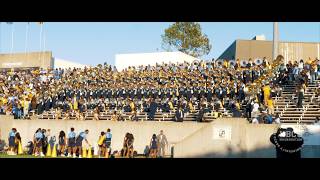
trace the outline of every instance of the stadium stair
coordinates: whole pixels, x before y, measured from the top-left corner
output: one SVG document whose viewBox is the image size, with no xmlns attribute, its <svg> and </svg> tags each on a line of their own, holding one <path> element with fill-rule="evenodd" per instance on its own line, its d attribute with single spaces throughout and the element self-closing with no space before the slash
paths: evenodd
<svg viewBox="0 0 320 180">
<path fill-rule="evenodd" d="M 296 108 L 297 104 L 296 85 L 296 83 L 291 83 L 287 85 L 282 86 L 283 89 L 281 97 L 274 97 L 275 103 L 275 113 L 278 113 L 280 115 L 280 119 L 282 123 L 293 123 L 310 124 L 315 123 L 316 117 L 320 117 L 320 105 L 319 107 L 320 100 L 320 96 L 316 95 L 316 91 L 319 87 L 320 80 L 316 80 L 315 82 L 311 84 L 309 83 L 307 87 L 304 95 L 303 104 L 303 108 Z"/>
</svg>

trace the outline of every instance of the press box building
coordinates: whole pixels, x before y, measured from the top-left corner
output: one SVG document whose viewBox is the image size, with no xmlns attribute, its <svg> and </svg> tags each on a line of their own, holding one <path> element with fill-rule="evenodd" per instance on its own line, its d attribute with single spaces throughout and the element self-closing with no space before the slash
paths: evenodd
<svg viewBox="0 0 320 180">
<path fill-rule="evenodd" d="M 74 62 L 56 58 L 52 56 L 52 52 L 51 51 L 48 51 L 44 52 L 38 52 L 18 53 L 4 54 L 0 54 L 0 69 L 8 69 L 15 68 L 19 69 L 34 68 L 73 68 L 73 67 L 80 68 L 84 68 L 86 65 Z"/>
</svg>

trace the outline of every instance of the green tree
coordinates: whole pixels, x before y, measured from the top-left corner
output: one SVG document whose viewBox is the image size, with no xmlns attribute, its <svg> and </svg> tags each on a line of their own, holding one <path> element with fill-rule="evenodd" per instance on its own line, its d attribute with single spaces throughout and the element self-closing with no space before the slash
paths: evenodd
<svg viewBox="0 0 320 180">
<path fill-rule="evenodd" d="M 208 38 L 206 34 L 202 34 L 200 24 L 195 22 L 176 22 L 168 27 L 163 35 L 161 35 L 162 39 L 162 48 L 171 52 L 172 48 L 185 53 L 195 57 L 200 57 L 204 55 L 207 55 L 210 51 L 212 46 L 211 46 Z"/>
</svg>

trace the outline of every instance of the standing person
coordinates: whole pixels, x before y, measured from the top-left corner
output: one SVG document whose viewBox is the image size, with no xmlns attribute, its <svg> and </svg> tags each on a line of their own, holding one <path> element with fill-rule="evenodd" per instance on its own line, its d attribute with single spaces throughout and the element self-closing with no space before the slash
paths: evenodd
<svg viewBox="0 0 320 180">
<path fill-rule="evenodd" d="M 200 106 L 200 107 L 196 121 L 199 122 L 203 122 L 204 120 L 204 116 L 205 112 L 204 111 L 204 107 Z"/>
<path fill-rule="evenodd" d="M 14 150 L 16 155 L 17 154 L 19 153 L 19 144 L 23 143 L 22 142 L 21 137 L 19 132 L 18 131 L 15 135 L 15 150 Z"/>
<path fill-rule="evenodd" d="M 258 101 L 259 100 L 255 100 L 253 106 L 251 114 L 252 114 L 252 119 L 256 119 L 257 121 L 257 117 L 258 118 L 260 114 L 259 107 L 260 107 Z"/>
<path fill-rule="evenodd" d="M 48 145 L 48 137 L 50 132 L 47 132 L 46 129 L 42 129 L 42 131 L 41 131 L 43 135 L 42 142 L 42 151 L 45 155 L 46 154 Z"/>
<path fill-rule="evenodd" d="M 149 110 L 148 115 L 149 120 L 154 120 L 155 115 L 157 108 L 157 103 L 153 101 L 155 100 L 153 99 L 151 99 L 150 106 Z"/>
<path fill-rule="evenodd" d="M 299 73 L 303 71 L 302 70 L 304 69 L 304 63 L 303 59 L 301 59 L 298 65 L 299 71 Z"/>
<path fill-rule="evenodd" d="M 111 152 L 111 144 L 112 136 L 111 131 L 108 127 L 106 134 L 105 143 L 106 148 L 105 151 L 106 149 L 105 154 L 106 152 L 106 157 L 109 157 L 109 152 Z"/>
<path fill-rule="evenodd" d="M 88 136 L 89 131 L 87 128 L 84 132 L 80 132 L 76 139 L 76 150 L 78 150 L 79 154 L 79 158 L 82 158 L 81 153 L 82 155 L 82 141 L 85 140 L 85 141 L 89 146 L 89 148 L 90 146 L 89 151 L 91 150 L 91 146 L 88 141 L 87 138 L 87 134 Z M 74 156 L 75 158 L 75 153 Z"/>
<path fill-rule="evenodd" d="M 105 143 L 105 139 L 106 135 L 105 137 L 105 132 L 102 131 L 100 134 L 98 142 L 99 151 L 98 152 L 99 158 L 104 155 L 105 151 L 105 145 L 104 141 Z"/>
<path fill-rule="evenodd" d="M 97 107 L 93 110 L 93 114 L 94 118 L 93 119 L 97 121 L 99 120 L 99 116 L 100 112 L 98 107 Z"/>
<path fill-rule="evenodd" d="M 304 95 L 304 90 L 302 86 L 299 86 L 298 90 L 298 94 L 297 107 L 299 112 L 303 106 L 302 103 L 303 103 Z"/>
<path fill-rule="evenodd" d="M 30 103 L 31 103 L 29 99 L 30 98 L 25 98 L 25 101 L 23 103 L 23 113 L 24 119 L 28 119 L 29 117 L 29 111 Z"/>
<path fill-rule="evenodd" d="M 123 147 L 121 151 L 121 156 L 123 157 L 127 155 L 127 140 L 129 135 L 128 131 L 125 135 L 123 142 Z"/>
<path fill-rule="evenodd" d="M 264 105 L 267 105 L 267 100 L 270 99 L 271 93 L 271 89 L 269 85 L 269 83 L 267 83 L 263 88 L 264 101 Z"/>
<path fill-rule="evenodd" d="M 60 156 L 64 157 L 65 156 L 66 140 L 66 135 L 64 131 L 60 131 L 58 138 L 59 152 Z"/>
<path fill-rule="evenodd" d="M 150 153 L 149 153 L 151 158 L 155 158 L 157 157 L 158 143 L 156 134 L 153 134 L 150 142 Z"/>
<path fill-rule="evenodd" d="M 68 157 L 71 157 L 72 153 L 74 158 L 76 156 L 75 152 L 76 154 L 76 133 L 74 132 L 74 128 L 71 128 L 69 133 L 68 136 Z"/>
<path fill-rule="evenodd" d="M 274 115 L 274 102 L 272 98 L 271 98 L 267 100 L 267 104 L 268 112 L 270 115 Z"/>
<path fill-rule="evenodd" d="M 40 156 L 44 156 L 43 151 L 43 137 L 44 139 L 43 134 L 41 128 L 39 128 L 35 134 L 35 145 L 36 143 L 35 150 L 35 156 L 39 156 L 40 153 Z"/>
<path fill-rule="evenodd" d="M 180 105 L 177 112 L 176 110 L 176 114 L 175 117 L 177 122 L 183 122 L 184 114 L 184 113 L 181 106 Z"/>
<path fill-rule="evenodd" d="M 126 144 L 127 152 L 126 156 L 127 158 L 132 157 L 133 157 L 134 147 L 133 148 L 134 137 L 132 133 L 129 133 L 126 140 Z"/>
<path fill-rule="evenodd" d="M 16 155 L 14 154 L 15 144 L 15 137 L 17 132 L 16 128 L 12 128 L 12 129 L 9 133 L 8 141 L 9 143 L 9 148 L 8 155 Z"/>
<path fill-rule="evenodd" d="M 246 112 L 246 116 L 248 120 L 251 119 L 251 113 L 253 108 L 252 107 L 252 101 L 250 98 L 246 103 L 246 107 L 245 108 Z"/>
<path fill-rule="evenodd" d="M 168 147 L 168 142 L 166 137 L 163 132 L 163 130 L 161 130 L 159 135 L 157 136 L 158 148 L 158 156 L 160 157 L 164 157 L 165 153 L 165 149 L 167 145 Z"/>
</svg>

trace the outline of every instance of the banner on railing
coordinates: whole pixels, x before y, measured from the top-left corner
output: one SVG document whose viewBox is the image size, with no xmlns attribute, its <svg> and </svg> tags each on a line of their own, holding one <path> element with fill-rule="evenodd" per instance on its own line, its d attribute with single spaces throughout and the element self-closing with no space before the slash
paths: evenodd
<svg viewBox="0 0 320 180">
<path fill-rule="evenodd" d="M 304 139 L 304 145 L 320 145 L 320 124 L 308 125 L 290 125 L 284 124 L 286 125 L 281 125 L 281 128 L 289 128 L 289 127 L 293 128 L 294 132 L 296 133 Z"/>
</svg>

